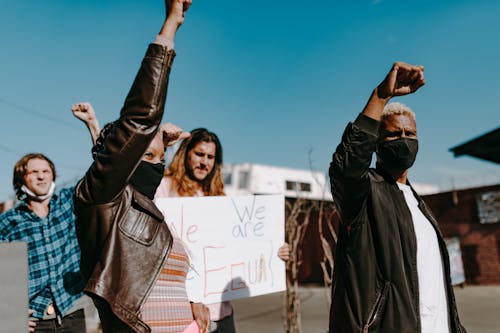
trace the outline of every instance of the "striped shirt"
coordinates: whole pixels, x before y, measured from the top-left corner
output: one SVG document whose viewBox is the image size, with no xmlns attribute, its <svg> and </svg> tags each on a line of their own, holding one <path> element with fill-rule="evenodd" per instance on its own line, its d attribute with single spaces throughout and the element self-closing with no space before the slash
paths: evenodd
<svg viewBox="0 0 500 333">
<path fill-rule="evenodd" d="M 33 316 L 37 318 L 43 318 L 49 304 L 53 303 L 60 314 L 64 316 L 72 307 L 75 301 L 82 297 L 83 283 L 81 279 L 79 269 L 80 253 L 75 230 L 75 221 L 73 213 L 73 198 L 74 188 L 65 188 L 50 198 L 48 215 L 42 219 L 30 209 L 27 202 L 22 200 L 14 207 L 0 216 L 0 241 L 10 242 L 15 241 L 27 242 L 28 250 L 29 307 L 35 311 Z"/>
<path fill-rule="evenodd" d="M 209 308 L 211 321 L 217 321 L 232 315 L 233 311 L 232 304 L 228 301 L 223 301 L 225 302 L 208 304 L 206 306 Z M 160 184 L 157 189 L 155 195 L 155 199 L 167 197 L 179 197 L 179 195 L 173 187 L 172 181 L 170 177 L 163 177 Z M 196 197 L 200 197 L 204 196 L 204 192 L 199 188 L 194 196 Z"/>
<path fill-rule="evenodd" d="M 191 307 L 186 290 L 186 278 L 189 268 L 189 259 L 185 249 L 181 240 L 174 237 L 172 248 L 156 282 L 150 294 L 143 305 L 141 312 L 142 319 L 151 327 L 153 333 L 172 333 L 183 332 L 186 327 L 193 321 L 193 317 Z"/>
</svg>

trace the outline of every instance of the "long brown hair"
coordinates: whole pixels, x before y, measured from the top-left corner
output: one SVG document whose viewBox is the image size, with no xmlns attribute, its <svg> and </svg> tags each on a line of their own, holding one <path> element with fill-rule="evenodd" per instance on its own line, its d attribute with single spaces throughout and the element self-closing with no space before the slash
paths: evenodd
<svg viewBox="0 0 500 333">
<path fill-rule="evenodd" d="M 181 196 L 195 196 L 200 185 L 205 196 L 213 196 L 224 195 L 224 186 L 221 173 L 222 159 L 222 146 L 216 134 L 204 128 L 198 128 L 191 131 L 191 136 L 182 142 L 173 159 L 169 166 L 165 172 L 165 176 L 171 178 L 173 189 Z M 188 153 L 200 142 L 214 143 L 216 147 L 214 167 L 204 180 L 200 182 L 190 177 L 188 170 Z"/>
</svg>

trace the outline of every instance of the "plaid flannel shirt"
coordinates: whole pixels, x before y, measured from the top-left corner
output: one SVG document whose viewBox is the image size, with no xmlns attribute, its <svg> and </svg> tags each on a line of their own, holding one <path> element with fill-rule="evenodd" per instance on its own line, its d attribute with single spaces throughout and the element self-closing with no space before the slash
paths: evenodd
<svg viewBox="0 0 500 333">
<path fill-rule="evenodd" d="M 31 210 L 26 202 L 22 200 L 14 207 L 0 216 L 0 241 L 23 241 L 28 243 L 29 297 L 29 307 L 35 311 L 33 316 L 42 319 L 49 304 L 53 303 L 60 314 L 64 316 L 76 300 L 82 296 L 83 284 L 79 271 L 80 251 L 75 232 L 75 220 L 73 212 L 73 200 L 74 188 L 66 188 L 51 197 L 48 215 L 42 219 Z"/>
</svg>

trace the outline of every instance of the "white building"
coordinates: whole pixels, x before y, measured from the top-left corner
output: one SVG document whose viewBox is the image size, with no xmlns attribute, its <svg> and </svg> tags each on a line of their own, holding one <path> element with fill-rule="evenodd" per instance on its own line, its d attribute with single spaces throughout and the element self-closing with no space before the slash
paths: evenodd
<svg viewBox="0 0 500 333">
<path fill-rule="evenodd" d="M 224 164 L 222 168 L 223 179 L 225 187 L 225 191 L 227 195 L 264 194 L 283 194 L 287 197 L 296 198 L 302 198 L 332 201 L 329 180 L 326 174 L 322 172 L 303 169 L 298 169 L 248 163 L 241 163 L 239 164 Z M 440 188 L 431 184 L 417 183 L 411 183 L 418 194 L 422 195 L 438 193 Z"/>
<path fill-rule="evenodd" d="M 222 171 L 225 187 L 226 195 L 262 194 L 283 194 L 287 197 L 312 199 L 319 200 L 332 200 L 329 185 L 325 173 L 319 171 L 315 171 L 263 165 L 247 163 L 239 164 L 223 164 Z"/>
</svg>

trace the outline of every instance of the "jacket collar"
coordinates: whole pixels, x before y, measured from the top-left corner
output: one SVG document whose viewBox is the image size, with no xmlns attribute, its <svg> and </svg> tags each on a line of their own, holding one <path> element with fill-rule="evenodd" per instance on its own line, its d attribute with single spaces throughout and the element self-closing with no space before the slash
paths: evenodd
<svg viewBox="0 0 500 333">
<path fill-rule="evenodd" d="M 157 219 L 157 220 L 162 221 L 164 220 L 164 217 L 152 200 L 143 194 L 134 189 L 132 186 L 128 186 L 132 193 L 132 202 L 136 205 L 141 209 L 145 211 Z"/>
</svg>

